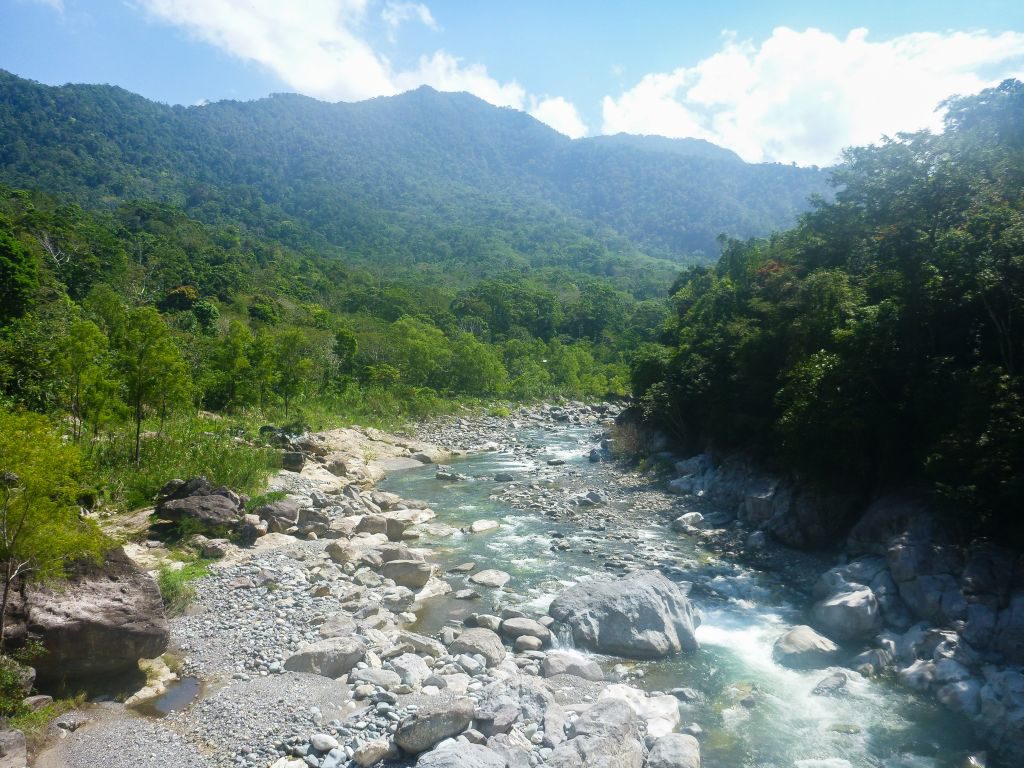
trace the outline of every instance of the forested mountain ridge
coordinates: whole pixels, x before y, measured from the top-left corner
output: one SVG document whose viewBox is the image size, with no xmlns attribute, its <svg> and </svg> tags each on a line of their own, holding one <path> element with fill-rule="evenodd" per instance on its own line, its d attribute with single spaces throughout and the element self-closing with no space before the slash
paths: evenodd
<svg viewBox="0 0 1024 768">
<path fill-rule="evenodd" d="M 719 233 L 744 238 L 791 226 L 811 195 L 827 192 L 825 172 L 780 165 L 747 165 L 727 151 L 702 142 L 659 141 L 654 137 L 610 137 L 572 141 L 520 111 L 496 108 L 468 94 L 439 93 L 426 87 L 395 97 L 332 104 L 294 95 L 278 95 L 252 102 L 221 102 L 199 107 L 168 107 L 111 86 L 77 85 L 49 87 L 0 72 L 0 183 L 38 189 L 93 206 L 125 198 L 167 201 L 210 223 L 235 218 L 279 240 L 295 228 L 305 242 L 312 235 L 380 262 L 411 263 L 456 258 L 464 267 L 493 250 L 507 249 L 530 263 L 574 265 L 573 245 L 631 259 L 642 253 L 683 263 L 714 257 Z M 471 252 L 453 254 L 462 241 Z"/>
</svg>

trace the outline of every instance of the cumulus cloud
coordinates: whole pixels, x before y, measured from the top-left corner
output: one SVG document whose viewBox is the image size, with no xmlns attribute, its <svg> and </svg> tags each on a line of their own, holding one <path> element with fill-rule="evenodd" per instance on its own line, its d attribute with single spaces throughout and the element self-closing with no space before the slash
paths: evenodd
<svg viewBox="0 0 1024 768">
<path fill-rule="evenodd" d="M 397 72 L 387 57 L 376 51 L 367 39 L 367 0 L 304 0 L 300 3 L 285 3 L 278 0 L 137 0 L 155 19 L 185 29 L 195 37 L 240 58 L 262 64 L 297 92 L 325 99 L 354 100 L 393 94 L 425 84 L 441 90 L 464 90 L 497 105 L 522 108 L 526 92 L 515 80 L 503 83 L 490 76 L 483 65 L 466 63 L 443 51 L 420 58 L 418 68 Z M 437 26 L 428 7 L 417 3 L 391 3 L 382 10 L 382 19 L 389 28 L 411 18 Z"/>
<path fill-rule="evenodd" d="M 563 134 L 572 138 L 579 138 L 587 135 L 588 129 L 574 104 L 560 96 L 558 97 L 548 97 L 534 103 L 528 114 Z"/>
<path fill-rule="evenodd" d="M 606 133 L 622 132 L 706 139 L 734 150 L 748 161 L 778 161 L 825 165 L 835 161 L 842 147 L 873 142 L 885 135 L 924 128 L 940 129 L 942 122 L 936 106 L 949 95 L 974 93 L 1005 78 L 1024 75 L 1024 34 L 1016 32 L 993 34 L 986 32 L 913 33 L 878 42 L 869 40 L 867 29 L 855 29 L 843 39 L 813 28 L 800 32 L 780 26 L 760 45 L 727 35 L 721 50 L 693 66 L 648 75 L 617 97 L 605 96 L 602 106 L 602 130 Z"/>
</svg>

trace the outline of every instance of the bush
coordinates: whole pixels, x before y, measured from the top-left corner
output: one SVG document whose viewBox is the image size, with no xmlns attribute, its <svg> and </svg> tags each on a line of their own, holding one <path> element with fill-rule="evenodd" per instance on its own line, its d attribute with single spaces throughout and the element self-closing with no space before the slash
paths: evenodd
<svg viewBox="0 0 1024 768">
<path fill-rule="evenodd" d="M 193 582 L 207 575 L 208 571 L 209 561 L 198 560 L 187 564 L 182 568 L 177 569 L 166 566 L 161 567 L 158 573 L 157 580 L 164 606 L 167 613 L 172 616 L 182 615 L 194 599 L 196 594 L 196 589 Z"/>
</svg>

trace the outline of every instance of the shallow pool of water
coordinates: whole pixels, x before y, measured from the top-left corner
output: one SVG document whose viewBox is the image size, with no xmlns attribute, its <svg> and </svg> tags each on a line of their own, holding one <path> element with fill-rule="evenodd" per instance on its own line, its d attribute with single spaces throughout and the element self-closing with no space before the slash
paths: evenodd
<svg viewBox="0 0 1024 768">
<path fill-rule="evenodd" d="M 570 494 L 593 488 L 609 490 L 615 510 L 631 512 L 630 497 L 612 485 L 613 466 L 588 462 L 586 455 L 596 442 L 593 429 L 567 426 L 521 430 L 508 451 L 480 454 L 452 462 L 456 471 L 472 479 L 454 483 L 436 480 L 433 466 L 393 473 L 380 488 L 427 501 L 438 514 L 436 522 L 458 529 L 480 518 L 498 519 L 501 528 L 487 533 L 424 536 L 444 568 L 473 560 L 477 569 L 497 568 L 513 575 L 505 589 L 493 590 L 467 583 L 463 576 L 450 575 L 456 590 L 466 585 L 482 593 L 477 600 L 435 599 L 422 612 L 416 629 L 430 633 L 473 612 L 493 612 L 509 606 L 542 615 L 557 592 L 574 583 L 608 572 L 608 558 L 660 566 L 674 580 L 694 582 L 693 599 L 703 614 L 699 652 L 662 661 L 638 663 L 646 689 L 665 691 L 682 686 L 696 689 L 702 696 L 697 702 L 681 705 L 683 722 L 700 724 L 704 768 L 960 768 L 966 755 L 980 746 L 964 722 L 934 703 L 883 681 L 867 681 L 853 674 L 841 696 L 817 696 L 811 691 L 829 671 L 792 671 L 773 663 L 772 644 L 791 625 L 802 622 L 806 605 L 772 577 L 716 558 L 689 539 L 667 530 L 651 513 L 636 509 L 628 526 L 608 527 L 595 512 L 592 523 L 569 522 L 544 514 Z M 491 479 L 500 472 L 513 474 L 519 487 L 529 486 L 534 508 L 517 509 L 499 497 L 511 487 Z M 607 670 L 621 660 L 596 657 Z M 551 551 L 560 541 L 569 544 L 567 551 Z M 548 467 L 550 459 L 565 460 L 565 466 Z"/>
<path fill-rule="evenodd" d="M 165 692 L 158 697 L 137 705 L 135 709 L 145 715 L 153 717 L 164 717 L 171 713 L 183 710 L 197 698 L 201 691 L 202 686 L 201 681 L 194 677 L 185 677 L 168 683 Z"/>
</svg>

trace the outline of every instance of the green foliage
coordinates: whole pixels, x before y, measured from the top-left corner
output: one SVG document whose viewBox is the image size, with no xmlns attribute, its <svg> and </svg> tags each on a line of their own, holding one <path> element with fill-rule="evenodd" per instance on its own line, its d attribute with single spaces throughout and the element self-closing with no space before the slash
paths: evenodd
<svg viewBox="0 0 1024 768">
<path fill-rule="evenodd" d="M 0 606 L 0 649 L 12 589 L 22 579 L 48 580 L 63 577 L 66 562 L 77 559 L 99 559 L 107 542 L 93 522 L 80 519 L 76 502 L 79 486 L 80 458 L 76 447 L 62 443 L 43 416 L 29 413 L 13 413 L 0 408 L 0 568 L 3 574 L 2 599 Z"/>
<path fill-rule="evenodd" d="M 6 229 L 4 221 L 0 218 L 0 323 L 7 322 L 24 314 L 31 304 L 38 285 L 38 279 L 35 259 Z"/>
<path fill-rule="evenodd" d="M 1024 83 L 1009 81 L 976 96 L 950 101 L 945 133 L 909 133 L 875 146 L 848 150 L 833 179 L 838 191 L 834 203 L 821 202 L 793 230 L 762 241 L 725 240 L 718 266 L 689 269 L 674 285 L 675 321 L 662 325 L 661 346 L 641 346 L 632 358 L 632 387 L 649 419 L 671 427 L 692 447 L 751 447 L 799 472 L 866 491 L 924 479 L 963 512 L 967 532 L 983 531 L 1024 540 L 1024 522 L 1015 511 L 1024 507 L 1024 243 Z"/>
</svg>

